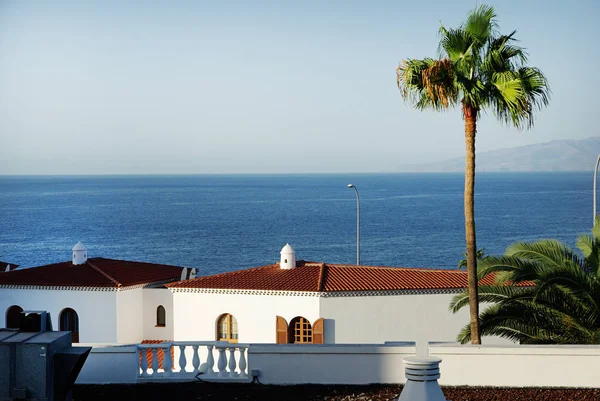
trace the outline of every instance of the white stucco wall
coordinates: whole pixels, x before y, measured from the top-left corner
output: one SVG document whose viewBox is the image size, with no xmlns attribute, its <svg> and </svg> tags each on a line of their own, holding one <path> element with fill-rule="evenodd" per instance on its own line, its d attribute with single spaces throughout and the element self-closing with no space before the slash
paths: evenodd
<svg viewBox="0 0 600 401">
<path fill-rule="evenodd" d="M 456 386 L 460 385 L 479 386 L 539 387 L 566 387 L 595 388 L 600 385 L 600 345 L 515 345 L 511 346 L 493 345 L 482 346 L 450 344 L 429 344 L 429 354 L 443 359 L 440 366 L 441 376 L 439 380 L 440 385 Z"/>
<path fill-rule="evenodd" d="M 468 307 L 454 314 L 448 311 L 448 306 L 453 296 L 452 294 L 403 294 L 401 295 L 344 297 L 331 297 L 321 298 L 320 314 L 329 324 L 328 331 L 334 338 L 335 343 L 380 343 L 388 341 L 416 341 L 418 354 L 425 355 L 427 351 L 427 341 L 454 341 L 461 328 L 468 323 Z"/>
<path fill-rule="evenodd" d="M 147 288 L 143 290 L 143 339 L 154 340 L 173 340 L 173 329 L 174 325 L 173 314 L 173 295 L 169 289 L 163 288 Z M 156 313 L 159 305 L 161 305 L 165 308 L 166 316 L 166 323 L 165 327 L 156 327 Z"/>
<path fill-rule="evenodd" d="M 176 292 L 173 295 L 174 321 L 174 341 L 208 341 L 215 340 L 217 319 L 221 314 L 230 313 L 238 320 L 239 343 L 276 343 L 276 316 L 283 316 L 289 323 L 295 316 L 302 316 L 312 322 L 321 317 L 319 313 L 319 298 L 314 296 L 285 295 L 220 294 Z"/>
<path fill-rule="evenodd" d="M 123 344 L 140 343 L 143 339 L 143 311 L 144 307 L 143 290 L 142 288 L 126 290 L 117 292 L 117 306 L 116 310 L 117 322 L 117 342 Z"/>
<path fill-rule="evenodd" d="M 3 328 L 6 324 L 6 310 L 13 305 L 17 305 L 26 310 L 37 310 L 46 311 L 51 314 L 53 329 L 59 330 L 59 313 L 66 308 L 72 308 L 77 312 L 79 320 L 79 330 L 80 342 L 117 342 L 117 326 L 115 317 L 116 311 L 116 292 L 112 291 L 49 290 L 27 289 L 4 289 L 0 290 L 0 308 L 1 318 L 0 323 Z"/>
<path fill-rule="evenodd" d="M 251 345 L 248 352 L 248 358 L 251 368 L 260 371 L 260 379 L 263 384 L 280 385 L 314 384 L 361 385 L 376 383 L 405 383 L 404 366 L 403 357 L 414 356 L 415 348 L 413 343 L 399 343 L 397 344 L 363 344 L 353 345 L 345 344 L 329 345 L 291 345 L 271 344 Z"/>
</svg>

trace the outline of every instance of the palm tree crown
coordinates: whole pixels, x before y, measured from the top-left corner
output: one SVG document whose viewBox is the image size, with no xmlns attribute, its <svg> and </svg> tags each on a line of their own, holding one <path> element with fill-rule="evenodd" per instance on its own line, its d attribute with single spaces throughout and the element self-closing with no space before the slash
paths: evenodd
<svg viewBox="0 0 600 401">
<path fill-rule="evenodd" d="M 439 58 L 409 59 L 402 62 L 397 70 L 397 81 L 403 97 L 412 102 L 419 109 L 430 109 L 441 110 L 457 104 L 460 99 L 463 107 L 478 111 L 487 107 L 491 108 L 500 120 L 511 124 L 518 128 L 532 127 L 535 109 L 547 105 L 549 100 L 549 87 L 546 79 L 540 69 L 526 66 L 527 56 L 523 49 L 515 44 L 514 31 L 508 35 L 499 35 L 493 7 L 482 5 L 470 13 L 466 21 L 457 29 L 440 28 L 441 39 L 438 48 Z"/>
</svg>

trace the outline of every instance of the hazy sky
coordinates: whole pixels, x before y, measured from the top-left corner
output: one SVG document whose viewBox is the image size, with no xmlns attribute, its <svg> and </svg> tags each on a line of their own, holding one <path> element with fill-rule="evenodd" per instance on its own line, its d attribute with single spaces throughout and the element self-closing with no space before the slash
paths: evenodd
<svg viewBox="0 0 600 401">
<path fill-rule="evenodd" d="M 14 1 L 0 2 L 0 174 L 205 173 L 373 172 L 397 170 L 400 165 L 462 155 L 464 151 L 463 123 L 458 108 L 445 113 L 419 112 L 403 102 L 396 87 L 395 70 L 401 59 L 436 56 L 440 21 L 447 26 L 457 25 L 475 4 L 475 0 L 365 1 L 77 1 Z M 600 61 L 600 0 L 510 0 L 488 2 L 496 7 L 501 30 L 507 34 L 513 29 L 530 56 L 529 64 L 543 69 L 553 89 L 552 104 L 538 115 L 535 129 L 521 132 L 498 123 L 491 112 L 480 120 L 477 139 L 479 151 L 566 138 L 584 138 L 600 134 L 600 83 L 595 74 Z"/>
</svg>

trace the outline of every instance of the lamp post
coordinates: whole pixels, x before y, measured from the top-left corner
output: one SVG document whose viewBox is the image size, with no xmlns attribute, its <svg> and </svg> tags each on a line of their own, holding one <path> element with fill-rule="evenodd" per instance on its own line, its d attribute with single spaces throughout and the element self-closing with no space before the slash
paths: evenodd
<svg viewBox="0 0 600 401">
<path fill-rule="evenodd" d="M 600 162 L 600 153 L 599 155 L 596 164 L 594 173 L 593 194 L 593 228 L 595 225 L 596 219 L 596 215 L 597 207 L 596 209 L 597 201 L 596 203 L 597 191 L 597 175 L 598 169 Z"/>
<path fill-rule="evenodd" d="M 359 194 L 357 188 L 352 184 L 348 184 L 348 188 L 353 188 L 355 192 L 356 196 L 357 204 L 357 258 L 356 256 L 357 261 L 356 264 L 360 266 L 360 205 Z"/>
</svg>

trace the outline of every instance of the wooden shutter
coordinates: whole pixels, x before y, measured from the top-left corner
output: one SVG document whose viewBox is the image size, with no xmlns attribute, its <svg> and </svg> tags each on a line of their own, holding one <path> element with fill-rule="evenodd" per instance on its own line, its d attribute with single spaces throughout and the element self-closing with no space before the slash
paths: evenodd
<svg viewBox="0 0 600 401">
<path fill-rule="evenodd" d="M 276 316 L 276 343 L 279 344 L 287 344 L 288 342 L 288 326 L 287 322 L 284 318 L 280 316 Z"/>
<path fill-rule="evenodd" d="M 323 318 L 319 318 L 314 322 L 312 326 L 312 330 L 313 344 L 324 344 L 324 320 Z"/>
</svg>

